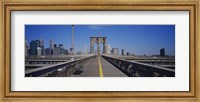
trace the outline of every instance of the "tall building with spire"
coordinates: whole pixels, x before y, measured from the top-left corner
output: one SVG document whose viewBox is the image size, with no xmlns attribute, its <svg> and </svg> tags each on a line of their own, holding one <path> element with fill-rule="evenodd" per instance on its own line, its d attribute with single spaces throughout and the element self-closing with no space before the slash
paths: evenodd
<svg viewBox="0 0 200 102">
<path fill-rule="evenodd" d="M 70 51 L 72 55 L 73 54 L 74 55 L 75 54 L 74 47 L 74 25 L 72 25 L 72 32 L 71 45 Z"/>
</svg>

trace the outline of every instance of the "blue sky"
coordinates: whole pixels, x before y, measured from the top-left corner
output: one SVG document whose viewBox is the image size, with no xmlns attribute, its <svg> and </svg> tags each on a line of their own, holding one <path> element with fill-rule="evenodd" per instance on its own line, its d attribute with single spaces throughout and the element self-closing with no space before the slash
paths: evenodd
<svg viewBox="0 0 200 102">
<path fill-rule="evenodd" d="M 160 51 L 161 48 L 165 48 L 165 51 L 167 55 L 175 55 L 175 25 L 75 25 L 74 28 L 74 42 L 75 50 L 79 50 L 84 49 L 84 46 L 88 46 L 87 47 L 89 51 L 90 37 L 93 36 L 103 36 L 107 37 L 107 43 L 108 45 L 109 43 L 112 48 L 118 48 L 121 54 L 121 49 L 126 49 L 126 51 L 132 52 L 136 55 L 159 55 Z M 25 25 L 25 37 L 29 44 L 31 40 L 43 39 L 45 48 L 49 47 L 49 40 L 53 40 L 57 44 L 64 44 L 64 48 L 69 49 L 71 46 L 71 25 Z M 102 44 L 101 47 L 102 49 Z"/>
</svg>

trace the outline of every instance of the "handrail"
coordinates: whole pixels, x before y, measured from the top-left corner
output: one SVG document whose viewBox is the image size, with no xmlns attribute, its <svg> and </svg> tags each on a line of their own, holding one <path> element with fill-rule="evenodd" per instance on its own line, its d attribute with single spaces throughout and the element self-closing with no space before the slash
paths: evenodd
<svg viewBox="0 0 200 102">
<path fill-rule="evenodd" d="M 134 61 L 124 60 L 126 59 L 121 59 L 117 58 L 102 54 L 103 59 L 104 58 L 111 63 L 117 67 L 126 74 L 128 74 L 128 76 L 134 76 L 136 75 L 132 73 L 142 73 L 145 75 L 142 76 L 146 77 L 145 76 L 151 77 L 151 76 L 153 77 L 155 75 L 159 76 L 174 77 L 175 75 L 175 71 L 176 70 L 172 69 L 161 67 L 151 65 L 138 62 Z M 129 72 L 131 71 L 127 72 L 129 71 L 126 71 L 131 69 L 133 71 Z M 147 75 L 144 74 L 145 72 Z"/>
<path fill-rule="evenodd" d="M 65 66 L 68 67 L 72 66 L 78 63 L 83 62 L 83 61 L 93 57 L 96 55 L 89 55 L 91 56 L 80 58 L 81 59 L 77 59 L 73 61 L 71 61 L 71 60 L 67 62 L 64 62 L 52 65 L 41 67 L 36 69 L 28 70 L 25 72 L 25 76 L 27 77 L 31 76 L 35 77 L 36 76 L 40 76 L 48 72 L 51 72 L 59 69 L 60 68 Z"/>
</svg>

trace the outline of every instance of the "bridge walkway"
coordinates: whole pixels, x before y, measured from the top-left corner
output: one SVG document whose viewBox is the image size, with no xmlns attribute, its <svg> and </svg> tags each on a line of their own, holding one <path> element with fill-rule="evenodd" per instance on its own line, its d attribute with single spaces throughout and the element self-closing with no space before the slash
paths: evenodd
<svg viewBox="0 0 200 102">
<path fill-rule="evenodd" d="M 82 74 L 81 73 L 81 77 L 127 77 L 126 75 L 110 63 L 100 56 L 97 56 L 93 59 L 92 59 L 89 61 L 88 62 L 84 67 L 84 70 Z"/>
</svg>

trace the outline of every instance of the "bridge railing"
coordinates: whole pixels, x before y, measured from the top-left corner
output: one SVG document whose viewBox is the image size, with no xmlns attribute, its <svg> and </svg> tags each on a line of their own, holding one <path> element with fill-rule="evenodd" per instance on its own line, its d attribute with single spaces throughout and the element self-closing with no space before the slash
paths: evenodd
<svg viewBox="0 0 200 102">
<path fill-rule="evenodd" d="M 77 68 L 81 67 L 86 61 L 90 59 L 95 57 L 95 55 L 89 55 L 89 56 L 77 59 L 73 61 L 64 62 L 52 65 L 42 67 L 30 70 L 28 70 L 25 72 L 25 76 L 28 77 L 46 77 L 44 76 L 49 77 L 47 76 L 52 77 L 56 77 L 54 76 L 58 77 L 69 76 L 75 72 Z"/>
<path fill-rule="evenodd" d="M 113 57 L 112 57 L 108 55 L 100 55 L 104 58 L 120 70 L 130 77 L 175 77 L 175 71 L 174 69 L 170 69 L 162 67 L 159 67 L 155 66 L 142 63 L 133 61 L 130 61 L 126 60 Z"/>
</svg>

